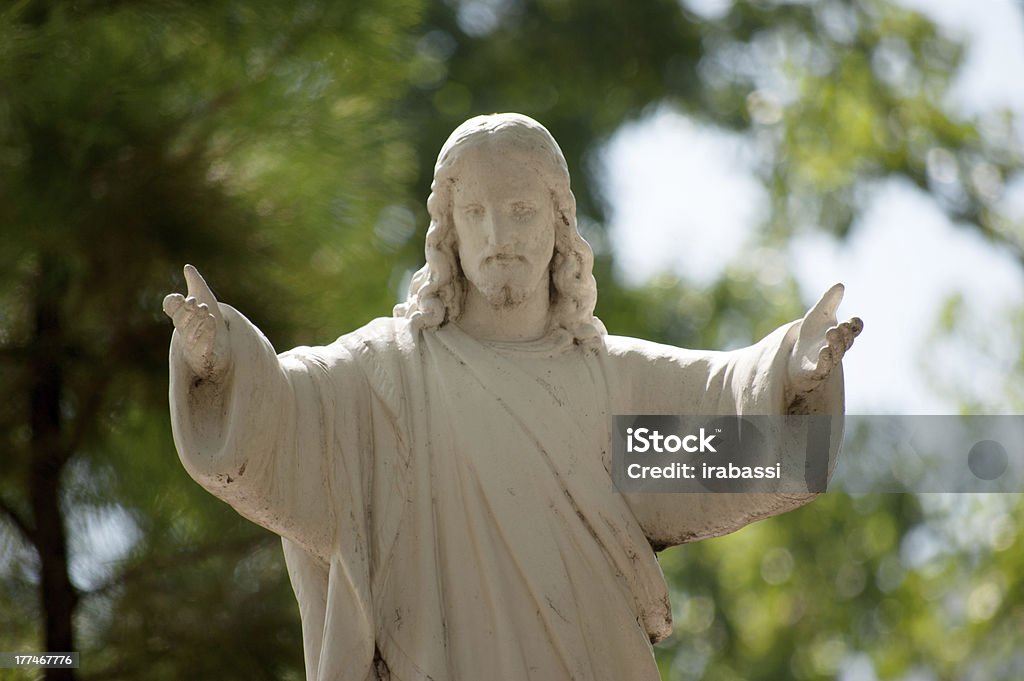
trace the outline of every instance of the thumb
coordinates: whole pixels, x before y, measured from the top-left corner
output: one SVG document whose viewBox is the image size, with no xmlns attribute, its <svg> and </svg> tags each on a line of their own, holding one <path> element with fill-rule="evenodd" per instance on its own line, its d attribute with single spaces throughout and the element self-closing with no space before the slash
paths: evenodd
<svg viewBox="0 0 1024 681">
<path fill-rule="evenodd" d="M 815 327 L 819 327 L 824 330 L 836 324 L 836 312 L 843 297 L 845 288 L 842 283 L 837 283 L 825 292 L 819 300 L 807 313 L 804 318 L 804 323 Z"/>
<path fill-rule="evenodd" d="M 187 284 L 188 296 L 195 298 L 198 303 L 205 303 L 210 308 L 210 312 L 219 320 L 221 316 L 218 304 L 216 298 L 202 276 L 196 268 L 190 264 L 186 264 L 184 268 L 184 276 Z"/>
</svg>

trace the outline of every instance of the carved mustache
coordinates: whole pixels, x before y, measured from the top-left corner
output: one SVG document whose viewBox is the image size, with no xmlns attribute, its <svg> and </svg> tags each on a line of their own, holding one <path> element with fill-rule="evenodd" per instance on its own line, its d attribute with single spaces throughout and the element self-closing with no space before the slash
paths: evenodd
<svg viewBox="0 0 1024 681">
<path fill-rule="evenodd" d="M 485 257 L 483 261 L 483 265 L 496 264 L 501 264 L 515 262 L 526 262 L 526 258 L 524 256 L 512 253 L 498 253 Z"/>
</svg>

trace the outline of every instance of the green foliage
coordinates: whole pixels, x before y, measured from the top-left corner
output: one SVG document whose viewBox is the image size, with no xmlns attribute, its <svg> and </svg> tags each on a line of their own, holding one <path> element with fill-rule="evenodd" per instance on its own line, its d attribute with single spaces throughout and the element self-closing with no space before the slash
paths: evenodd
<svg viewBox="0 0 1024 681">
<path fill-rule="evenodd" d="M 407 76 L 401 41 L 419 13 L 417 3 L 388 2 L 342 7 L 326 2 L 287 9 L 277 3 L 22 4 L 7 7 L 0 19 L 0 84 L 0 224 L 5 225 L 0 260 L 4 400 L 0 423 L 5 462 L 0 478 L 5 552 L 0 607 L 4 648 L 42 649 L 42 615 L 37 598 L 39 561 L 60 558 L 36 536 L 39 469 L 58 470 L 62 484 L 58 502 L 66 511 L 77 602 L 75 622 L 84 675 L 179 679 L 186 668 L 205 678 L 274 678 L 302 673 L 297 614 L 275 541 L 193 486 L 176 460 L 166 418 L 167 321 L 159 308 L 166 292 L 182 289 L 180 266 L 188 261 L 217 274 L 211 282 L 225 301 L 243 301 L 247 313 L 281 346 L 363 322 L 393 302 L 385 285 L 371 285 L 352 272 L 387 270 L 387 250 L 367 244 L 366 227 L 402 198 L 410 172 L 405 127 L 386 115 Z M 122 534 L 131 551 L 101 575 L 75 574 L 77 555 L 112 534 Z M 40 406 L 40 395 L 51 396 L 52 411 Z M 219 655 L 196 656 L 203 647 Z"/>
<path fill-rule="evenodd" d="M 1021 508 L 1017 495 L 972 496 L 968 495 L 868 495 L 852 497 L 830 493 L 804 509 L 753 525 L 733 535 L 670 551 L 660 561 L 675 589 L 676 635 L 658 653 L 665 678 L 832 679 L 853 659 L 870 660 L 879 678 L 901 678 L 915 668 L 928 678 L 953 679 L 975 672 L 982 678 L 1013 678 L 1021 660 L 1012 651 L 1019 633 L 1021 541 L 1013 517 Z"/>
<path fill-rule="evenodd" d="M 788 280 L 772 285 L 759 280 L 755 273 L 737 266 L 728 269 L 720 279 L 705 289 L 698 291 L 673 275 L 660 275 L 641 288 L 625 289 L 614 286 L 602 287 L 596 313 L 613 333 L 639 336 L 684 347 L 730 349 L 749 345 L 753 339 L 760 339 L 783 324 L 800 317 L 806 312 L 799 304 L 794 283 Z M 599 281 L 609 281 L 612 276 L 610 262 L 606 259 L 599 259 L 594 269 Z"/>
<path fill-rule="evenodd" d="M 239 305 L 279 348 L 323 342 L 391 309 L 407 271 L 420 265 L 432 160 L 449 131 L 470 114 L 518 110 L 546 123 L 566 151 L 583 220 L 599 236 L 607 201 L 596 175 L 595 152 L 621 125 L 663 106 L 751 135 L 760 153 L 757 171 L 770 192 L 772 211 L 755 254 L 706 289 L 666 276 L 633 290 L 614 281 L 611 254 L 598 254 L 599 313 L 611 331 L 694 347 L 736 347 L 803 313 L 792 280 L 765 275 L 763 267 L 795 232 L 814 228 L 845 236 L 870 183 L 898 175 L 931 192 L 952 216 L 1020 256 L 1022 233 L 993 210 L 1000 185 L 1022 168 L 1010 121 L 963 119 L 944 100 L 961 52 L 920 16 L 879 0 L 807 3 L 737 1 L 720 18 L 699 17 L 675 0 L 445 0 L 137 2 L 22 1 L 0 7 L 0 523 L 0 649 L 40 649 L 46 626 L 39 596 L 41 565 L 52 559 L 36 534 L 38 482 L 56 469 L 60 484 L 52 505 L 70 536 L 81 678 L 302 678 L 300 630 L 276 541 L 188 481 L 175 456 L 166 417 L 166 349 L 171 327 L 159 309 L 164 294 L 182 289 L 181 264 L 196 263 L 222 300 Z M 674 592 L 677 633 L 657 650 L 665 679 L 834 679 L 851 662 L 869 661 L 879 678 L 1018 678 L 1024 663 L 1015 647 L 1024 600 L 1019 498 L 828 495 L 803 510 L 754 525 L 735 535 L 665 552 L 661 560 Z M 97 572 L 84 572 L 82 558 L 113 539 L 126 546 Z M 988 520 L 965 537 L 954 530 L 964 516 Z M 1008 376 L 1006 399 L 1021 404 L 1020 381 Z M 945 317 L 955 327 L 959 308 L 951 302 Z"/>
</svg>

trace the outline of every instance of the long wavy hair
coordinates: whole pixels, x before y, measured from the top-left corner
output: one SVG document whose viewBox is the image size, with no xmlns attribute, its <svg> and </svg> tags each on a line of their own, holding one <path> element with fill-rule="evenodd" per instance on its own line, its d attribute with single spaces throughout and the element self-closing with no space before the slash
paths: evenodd
<svg viewBox="0 0 1024 681">
<path fill-rule="evenodd" d="M 562 335 L 568 341 L 587 346 L 599 344 L 606 333 L 604 325 L 594 314 L 598 290 L 593 274 L 593 252 L 578 230 L 575 199 L 571 191 L 568 168 L 563 153 L 548 130 L 531 118 L 518 114 L 494 114 L 471 118 L 457 128 L 442 147 L 436 164 L 427 207 L 431 220 L 425 239 L 425 265 L 412 276 L 406 302 L 395 306 L 393 315 L 410 319 L 415 327 L 425 329 L 438 328 L 460 317 L 466 291 L 466 281 L 459 258 L 456 233 L 452 217 L 453 184 L 457 181 L 456 163 L 466 149 L 486 141 L 503 142 L 527 153 L 527 158 L 537 159 L 531 168 L 537 172 L 550 189 L 555 213 L 555 245 L 550 267 L 551 300 L 548 322 L 548 333 Z"/>
</svg>

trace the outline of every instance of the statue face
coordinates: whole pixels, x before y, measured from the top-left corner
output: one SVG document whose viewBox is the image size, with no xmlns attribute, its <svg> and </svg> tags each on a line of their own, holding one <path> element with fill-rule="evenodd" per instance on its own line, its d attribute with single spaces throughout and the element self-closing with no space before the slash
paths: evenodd
<svg viewBox="0 0 1024 681">
<path fill-rule="evenodd" d="M 452 211 L 462 269 L 467 278 L 484 296 L 493 307 L 506 307 L 521 304 L 546 281 L 554 248 L 555 217 L 551 191 L 538 173 L 528 153 L 502 144 L 484 143 L 466 150 L 459 159 L 453 195 Z"/>
</svg>

